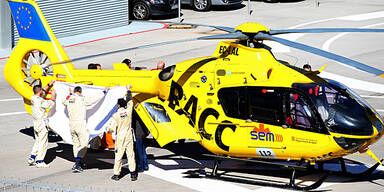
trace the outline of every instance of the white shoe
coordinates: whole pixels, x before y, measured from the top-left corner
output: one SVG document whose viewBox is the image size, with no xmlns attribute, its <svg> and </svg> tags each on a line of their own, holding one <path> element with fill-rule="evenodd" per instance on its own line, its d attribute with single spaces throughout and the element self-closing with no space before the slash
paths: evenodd
<svg viewBox="0 0 384 192">
<path fill-rule="evenodd" d="M 35 165 L 35 159 L 33 158 L 29 158 L 28 161 L 27 161 L 29 166 Z"/>
<path fill-rule="evenodd" d="M 47 168 L 50 166 L 48 165 L 44 162 L 40 162 L 42 163 L 36 163 L 36 167 L 39 168 Z"/>
</svg>

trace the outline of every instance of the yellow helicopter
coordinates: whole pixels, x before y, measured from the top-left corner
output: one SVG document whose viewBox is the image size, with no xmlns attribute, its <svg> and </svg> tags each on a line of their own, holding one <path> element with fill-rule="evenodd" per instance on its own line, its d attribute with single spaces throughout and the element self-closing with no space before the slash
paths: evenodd
<svg viewBox="0 0 384 192">
<path fill-rule="evenodd" d="M 307 71 L 276 59 L 268 46 L 263 44 L 263 40 L 271 40 L 295 48 L 331 59 L 384 78 L 383 71 L 344 57 L 303 44 L 273 36 L 278 34 L 295 33 L 358 32 L 384 32 L 384 29 L 329 28 L 305 29 L 271 30 L 258 23 L 245 23 L 235 28 L 207 25 L 201 25 L 215 28 L 227 32 L 226 34 L 171 41 L 129 48 L 73 59 L 69 59 L 50 28 L 36 2 L 29 0 L 8 0 L 20 36 L 20 40 L 4 67 L 4 76 L 8 82 L 24 99 L 26 109 L 30 114 L 30 99 L 32 95 L 32 86 L 37 83 L 46 84 L 52 80 L 103 86 L 132 85 L 132 92 L 139 93 L 132 98 L 137 105 L 135 111 L 161 147 L 178 139 L 190 139 L 198 141 L 201 145 L 215 155 L 209 155 L 216 160 L 212 175 L 216 177 L 220 160 L 227 159 L 253 162 L 291 168 L 293 172 L 288 187 L 307 190 L 316 188 L 324 181 L 325 176 L 310 186 L 300 187 L 295 184 L 295 170 L 303 168 L 302 163 L 314 164 L 337 158 L 341 159 L 342 170 L 346 169 L 342 157 L 356 152 L 366 153 L 378 162 L 363 174 L 372 173 L 381 162 L 368 147 L 380 139 L 383 134 L 383 119 L 367 102 L 349 88 L 335 81 L 317 76 L 325 67 L 317 71 Z M 213 39 L 234 39 L 230 41 L 220 41 L 213 55 L 184 61 L 161 70 L 150 71 L 140 70 L 130 70 L 125 63 L 113 63 L 114 70 L 97 70 L 75 69 L 72 63 L 79 60 L 125 51 L 195 40 L 210 40 Z M 299 162 L 297 166 L 270 162 L 263 159 L 275 159 Z M 251 160 L 242 158 L 257 158 L 261 160 Z"/>
</svg>

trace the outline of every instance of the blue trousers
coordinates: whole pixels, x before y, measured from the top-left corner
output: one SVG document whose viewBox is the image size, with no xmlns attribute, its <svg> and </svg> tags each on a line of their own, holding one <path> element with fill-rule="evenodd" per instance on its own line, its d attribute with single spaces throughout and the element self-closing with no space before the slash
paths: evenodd
<svg viewBox="0 0 384 192">
<path fill-rule="evenodd" d="M 136 139 L 136 147 L 135 145 L 136 150 L 136 154 L 137 170 L 139 171 L 143 171 L 144 169 L 148 169 L 148 164 L 146 150 L 143 141 L 143 139 Z"/>
</svg>

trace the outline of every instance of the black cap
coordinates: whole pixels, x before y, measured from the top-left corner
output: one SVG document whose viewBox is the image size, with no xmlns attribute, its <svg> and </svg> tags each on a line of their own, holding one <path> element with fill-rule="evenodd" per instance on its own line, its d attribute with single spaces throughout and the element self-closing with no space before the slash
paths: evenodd
<svg viewBox="0 0 384 192">
<path fill-rule="evenodd" d="M 123 60 L 122 63 L 129 64 L 131 63 L 131 60 L 127 58 Z"/>
<path fill-rule="evenodd" d="M 127 104 L 127 101 L 125 99 L 121 98 L 119 99 L 118 100 L 117 104 L 121 106 L 120 107 L 126 108 Z"/>
</svg>

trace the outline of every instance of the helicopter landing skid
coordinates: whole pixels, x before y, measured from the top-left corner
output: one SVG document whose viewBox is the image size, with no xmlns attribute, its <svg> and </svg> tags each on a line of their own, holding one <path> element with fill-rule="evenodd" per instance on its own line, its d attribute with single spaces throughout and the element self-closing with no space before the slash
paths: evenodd
<svg viewBox="0 0 384 192">
<path fill-rule="evenodd" d="M 301 171 L 305 171 L 306 167 L 294 165 L 290 165 L 271 162 L 256 160 L 243 159 L 239 158 L 220 156 L 213 155 L 207 154 L 203 154 L 214 159 L 214 166 L 211 173 L 207 173 L 203 170 L 193 170 L 186 172 L 191 177 L 200 177 L 201 174 L 207 178 L 233 182 L 250 184 L 264 186 L 280 188 L 287 189 L 300 190 L 304 191 L 311 190 L 318 188 L 324 181 L 328 175 L 327 173 L 314 183 L 308 186 L 299 186 L 295 183 L 296 175 L 296 171 L 300 170 Z M 245 179 L 241 177 L 230 175 L 224 173 L 220 174 L 218 172 L 220 164 L 222 160 L 229 160 L 247 162 L 247 163 L 262 164 L 268 166 L 277 166 L 292 170 L 292 175 L 291 173 L 289 184 L 282 184 L 264 181 L 249 180 L 249 178 Z"/>
<path fill-rule="evenodd" d="M 341 168 L 341 173 L 339 170 L 338 172 L 332 171 L 328 171 L 330 174 L 343 176 L 352 177 L 365 177 L 371 175 L 376 169 L 380 164 L 379 162 L 374 165 L 368 169 L 360 173 L 352 173 L 348 172 L 346 167 L 345 162 L 343 158 L 339 158 L 338 160 L 339 160 Z M 382 158 L 381 163 L 383 160 Z"/>
</svg>

